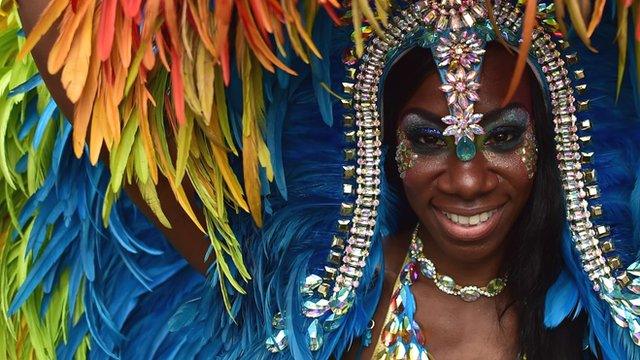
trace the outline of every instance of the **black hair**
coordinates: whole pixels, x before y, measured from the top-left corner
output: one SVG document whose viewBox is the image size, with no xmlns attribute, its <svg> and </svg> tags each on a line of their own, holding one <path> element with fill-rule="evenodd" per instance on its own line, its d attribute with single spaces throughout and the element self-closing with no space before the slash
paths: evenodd
<svg viewBox="0 0 640 360">
<path fill-rule="evenodd" d="M 537 168 L 530 197 L 508 236 L 507 256 L 503 265 L 509 284 L 509 289 L 512 301 L 509 306 L 514 307 L 518 314 L 520 351 L 527 355 L 527 360 L 584 359 L 583 343 L 586 325 L 586 316 L 582 313 L 574 319 L 568 319 L 552 330 L 544 326 L 545 297 L 548 290 L 557 278 L 563 266 L 561 250 L 565 211 L 560 175 L 556 160 L 553 125 L 540 84 L 534 80 L 532 86 L 534 129 L 539 150 Z M 395 131 L 400 111 L 423 82 L 427 76 L 435 72 L 435 65 L 429 50 L 416 47 L 406 52 L 391 68 L 385 79 L 383 97 L 384 135 L 389 151 L 385 165 L 388 181 L 394 190 L 403 195 L 403 188 L 394 159 L 395 147 Z M 405 229 L 414 225 L 418 219 L 414 215 L 404 217 L 400 227 Z M 414 214 L 406 204 L 408 213 Z"/>
</svg>

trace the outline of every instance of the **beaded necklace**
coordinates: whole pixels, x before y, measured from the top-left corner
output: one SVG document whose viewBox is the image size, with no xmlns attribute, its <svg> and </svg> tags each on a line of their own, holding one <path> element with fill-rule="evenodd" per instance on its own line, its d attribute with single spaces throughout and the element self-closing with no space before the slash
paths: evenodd
<svg viewBox="0 0 640 360">
<path fill-rule="evenodd" d="M 426 258 L 423 253 L 423 244 L 417 234 L 419 226 L 416 226 L 411 238 L 409 251 L 404 261 L 402 269 L 394 285 L 393 292 L 384 324 L 374 351 L 374 360 L 388 359 L 433 360 L 432 355 L 428 352 L 423 334 L 419 325 L 415 320 L 416 305 L 414 296 L 411 290 L 411 285 L 419 279 L 420 274 L 432 280 L 440 290 L 451 295 L 458 296 L 468 302 L 474 301 L 482 296 L 493 297 L 499 294 L 506 287 L 506 280 L 502 278 L 493 279 L 485 287 L 457 285 L 451 277 L 437 273 L 433 262 Z M 526 355 L 518 355 L 518 359 L 526 360 Z"/>
</svg>

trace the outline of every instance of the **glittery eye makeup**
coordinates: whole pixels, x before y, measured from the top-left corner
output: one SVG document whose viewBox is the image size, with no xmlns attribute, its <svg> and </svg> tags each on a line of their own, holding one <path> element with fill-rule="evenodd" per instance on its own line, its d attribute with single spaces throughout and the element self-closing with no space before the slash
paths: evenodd
<svg viewBox="0 0 640 360">
<path fill-rule="evenodd" d="M 489 120 L 488 124 L 485 126 L 486 134 L 483 141 L 485 146 L 488 150 L 500 153 L 512 151 L 519 147 L 522 143 L 529 124 L 529 116 L 528 112 L 518 105 L 514 104 L 501 111 L 495 116 L 495 120 Z"/>
<path fill-rule="evenodd" d="M 429 155 L 441 152 L 448 146 L 442 131 L 441 126 L 438 122 L 438 117 L 429 113 L 417 111 L 413 111 L 406 114 L 403 119 L 403 123 L 399 131 L 403 132 L 405 137 L 411 145 L 413 152 L 420 155 Z"/>
</svg>

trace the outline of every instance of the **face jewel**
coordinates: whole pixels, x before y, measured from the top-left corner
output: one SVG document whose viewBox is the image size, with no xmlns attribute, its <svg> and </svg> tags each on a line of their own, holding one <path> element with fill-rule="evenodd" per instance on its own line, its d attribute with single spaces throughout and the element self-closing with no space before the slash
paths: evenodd
<svg viewBox="0 0 640 360">
<path fill-rule="evenodd" d="M 481 121 L 483 114 L 473 114 L 473 105 L 471 105 L 462 111 L 458 106 L 454 110 L 452 115 L 448 115 L 442 118 L 442 121 L 449 126 L 442 132 L 446 136 L 454 136 L 456 143 L 457 143 L 465 136 L 472 140 L 474 139 L 475 135 L 482 135 L 485 133 L 483 128 L 477 124 Z"/>
<path fill-rule="evenodd" d="M 323 343 L 323 339 L 324 335 L 322 325 L 321 327 L 317 318 L 309 325 L 307 332 L 307 337 L 309 344 L 309 349 L 312 351 L 318 351 L 322 347 Z"/>
<path fill-rule="evenodd" d="M 268 351 L 272 353 L 277 353 L 284 350 L 288 345 L 288 341 L 284 330 L 280 330 L 274 335 L 270 337 L 265 341 L 265 345 Z"/>
<path fill-rule="evenodd" d="M 477 92 L 480 86 L 475 80 L 478 74 L 474 71 L 465 71 L 465 68 L 460 67 L 454 72 L 448 72 L 445 77 L 447 82 L 440 86 L 440 90 L 446 93 L 447 101 L 450 106 L 458 106 L 463 109 L 465 109 L 480 99 Z"/>
</svg>

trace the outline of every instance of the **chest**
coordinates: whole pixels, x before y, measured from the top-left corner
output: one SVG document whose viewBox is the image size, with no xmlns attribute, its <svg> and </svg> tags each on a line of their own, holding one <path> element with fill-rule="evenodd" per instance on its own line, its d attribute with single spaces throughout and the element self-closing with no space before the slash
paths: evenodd
<svg viewBox="0 0 640 360">
<path fill-rule="evenodd" d="M 429 354 L 436 360 L 459 359 L 498 359 L 511 360 L 516 359 L 518 351 L 518 326 L 517 317 L 514 310 L 500 311 L 499 299 L 483 299 L 472 303 L 468 303 L 439 291 L 434 285 L 424 278 L 410 286 L 416 305 L 415 320 L 422 331 Z M 362 352 L 361 359 L 375 358 L 374 349 L 385 323 L 393 288 L 397 274 L 393 272 L 386 272 L 382 297 L 374 317 L 375 325 L 372 331 L 372 344 Z M 355 352 L 351 352 L 344 358 L 355 359 Z"/>
</svg>

